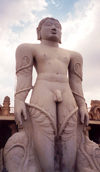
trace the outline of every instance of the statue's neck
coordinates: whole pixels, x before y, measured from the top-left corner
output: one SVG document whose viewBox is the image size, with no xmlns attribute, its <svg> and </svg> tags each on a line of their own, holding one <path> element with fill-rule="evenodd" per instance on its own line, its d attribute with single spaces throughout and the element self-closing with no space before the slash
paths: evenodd
<svg viewBox="0 0 100 172">
<path fill-rule="evenodd" d="M 42 45 L 46 45 L 52 47 L 59 47 L 59 43 L 54 41 L 44 40 L 42 38 L 41 43 Z"/>
</svg>

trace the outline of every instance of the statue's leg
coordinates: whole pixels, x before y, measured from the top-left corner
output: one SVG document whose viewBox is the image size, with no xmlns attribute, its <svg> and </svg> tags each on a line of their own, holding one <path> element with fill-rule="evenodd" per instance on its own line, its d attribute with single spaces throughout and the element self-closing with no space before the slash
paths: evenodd
<svg viewBox="0 0 100 172">
<path fill-rule="evenodd" d="M 45 172 L 54 172 L 54 137 L 55 139 L 54 123 L 51 122 L 55 120 L 54 119 L 53 114 L 56 114 L 56 108 L 54 100 L 53 102 L 53 97 L 52 93 L 48 94 L 48 99 L 44 100 L 43 105 L 41 106 L 37 105 L 39 104 L 39 101 L 36 105 L 33 101 L 33 107 L 31 106 L 30 110 L 30 114 L 33 128 L 32 132 L 34 145 L 38 160 L 39 163 L 42 171 Z M 47 111 L 46 109 L 48 107 L 51 106 Z M 41 96 L 40 98 L 42 98 Z M 45 106 L 46 104 L 46 108 Z M 52 116 L 51 114 L 52 112 Z M 39 100 L 40 102 L 40 99 Z"/>
<path fill-rule="evenodd" d="M 76 136 L 77 122 L 77 108 L 74 100 L 72 96 L 72 98 L 65 93 L 63 96 L 63 100 L 62 102 L 58 104 L 58 115 L 59 131 L 59 137 L 61 144 L 61 150 L 62 154 L 61 163 L 62 172 L 74 172 L 75 170 L 76 153 L 77 149 L 76 140 L 77 140 Z"/>
<path fill-rule="evenodd" d="M 45 172 L 52 172 L 50 171 L 54 172 L 54 150 L 53 141 L 49 140 L 49 138 L 44 134 L 46 133 L 42 132 L 39 126 L 40 125 L 35 124 L 35 122 L 33 122 L 34 128 L 35 128 L 33 132 L 33 136 L 34 144 L 38 160 L 42 171 Z"/>
</svg>

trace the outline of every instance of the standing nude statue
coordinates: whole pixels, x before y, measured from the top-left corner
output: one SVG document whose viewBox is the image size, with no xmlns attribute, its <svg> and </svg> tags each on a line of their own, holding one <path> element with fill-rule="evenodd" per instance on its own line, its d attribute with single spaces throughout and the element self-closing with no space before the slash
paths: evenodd
<svg viewBox="0 0 100 172">
<path fill-rule="evenodd" d="M 18 124 L 20 132 L 11 137 L 6 145 L 5 150 L 5 160 L 7 169 L 11 172 L 15 172 L 14 169 L 16 169 L 16 172 L 52 172 L 91 172 L 86 170 L 96 169 L 95 164 L 88 168 L 83 164 L 84 160 L 84 156 L 88 165 L 93 161 L 86 154 L 86 149 L 80 145 L 85 145 L 85 142 L 92 144 L 84 134 L 83 131 L 84 126 L 88 125 L 89 121 L 88 113 L 86 107 L 82 89 L 82 57 L 79 53 L 60 48 L 59 47 L 59 43 L 61 43 L 61 25 L 58 20 L 49 17 L 42 20 L 41 21 L 38 26 L 37 31 L 38 40 L 40 40 L 41 44 L 25 44 L 19 45 L 16 51 L 16 67 L 17 83 L 15 97 L 15 111 L 14 111 L 16 123 Z M 37 79 L 33 88 L 32 85 L 32 75 L 33 65 L 37 72 Z M 29 104 L 25 104 L 25 100 L 28 94 L 32 88 L 32 93 Z M 10 160 L 7 160 L 7 156 L 9 153 L 15 163 L 14 167 L 10 167 Z M 10 152 L 8 152 L 9 142 L 13 142 L 13 149 L 9 148 Z M 83 159 L 81 164 L 80 158 L 82 153 Z M 93 146 L 94 145 L 98 146 L 94 142 Z"/>
</svg>

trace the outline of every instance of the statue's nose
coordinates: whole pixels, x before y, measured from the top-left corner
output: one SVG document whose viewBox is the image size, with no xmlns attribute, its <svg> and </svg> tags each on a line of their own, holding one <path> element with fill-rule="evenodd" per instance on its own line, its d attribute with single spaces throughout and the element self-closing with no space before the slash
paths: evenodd
<svg viewBox="0 0 100 172">
<path fill-rule="evenodd" d="M 52 28 L 52 30 L 51 28 L 52 32 L 56 32 L 56 28 Z"/>
<path fill-rule="evenodd" d="M 52 25 L 52 30 L 56 31 L 56 29 L 55 25 Z"/>
</svg>

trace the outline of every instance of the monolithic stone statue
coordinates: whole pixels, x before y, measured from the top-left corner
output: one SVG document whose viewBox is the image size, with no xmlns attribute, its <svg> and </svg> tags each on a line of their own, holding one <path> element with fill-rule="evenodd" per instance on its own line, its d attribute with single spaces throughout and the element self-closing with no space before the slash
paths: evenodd
<svg viewBox="0 0 100 172">
<path fill-rule="evenodd" d="M 89 120 L 82 89 L 82 57 L 79 53 L 59 48 L 59 43 L 61 43 L 61 25 L 57 19 L 51 18 L 44 18 L 39 24 L 37 31 L 38 39 L 42 42 L 39 44 L 23 44 L 18 47 L 16 51 L 16 64 L 17 84 L 15 96 L 15 120 L 19 127 L 19 132 L 13 135 L 8 141 L 5 147 L 5 163 L 6 167 L 9 172 L 96 172 L 100 172 L 100 150 L 97 144 L 93 143 L 85 134 L 85 129 L 88 124 Z M 32 83 L 32 73 L 33 65 L 37 72 L 37 79 L 33 88 Z M 32 93 L 30 103 L 26 105 L 25 100 L 28 94 L 28 93 L 32 88 Z"/>
</svg>

